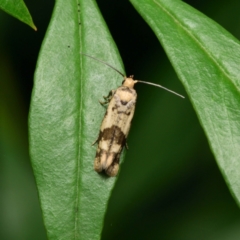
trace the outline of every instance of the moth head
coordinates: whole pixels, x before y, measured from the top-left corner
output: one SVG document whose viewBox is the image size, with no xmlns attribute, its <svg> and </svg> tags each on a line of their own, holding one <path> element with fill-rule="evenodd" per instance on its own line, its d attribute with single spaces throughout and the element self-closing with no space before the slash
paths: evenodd
<svg viewBox="0 0 240 240">
<path fill-rule="evenodd" d="M 128 77 L 124 77 L 124 79 L 122 83 L 123 86 L 131 88 L 134 88 L 134 86 L 138 81 L 133 79 L 133 77 L 135 76 L 131 75 Z"/>
</svg>

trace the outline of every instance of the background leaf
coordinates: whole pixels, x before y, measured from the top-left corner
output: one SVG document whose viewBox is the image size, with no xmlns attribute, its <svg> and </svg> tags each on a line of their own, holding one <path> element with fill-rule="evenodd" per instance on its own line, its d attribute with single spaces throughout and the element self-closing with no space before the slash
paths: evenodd
<svg viewBox="0 0 240 240">
<path fill-rule="evenodd" d="M 121 78 L 118 74 L 104 65 L 80 55 L 80 52 L 87 53 L 106 61 L 122 70 L 117 50 L 94 1 L 68 1 L 58 0 L 56 4 L 52 19 L 41 50 L 35 75 L 35 81 L 31 107 L 30 122 L 30 140 L 32 161 L 39 191 L 42 208 L 49 239 L 98 239 L 102 229 L 103 218 L 110 193 L 116 179 L 100 175 L 93 171 L 93 163 L 96 149 L 91 146 L 98 135 L 100 125 L 105 109 L 101 107 L 98 101 L 120 82 Z"/>
<path fill-rule="evenodd" d="M 162 0 L 137 1 L 133 0 L 131 1 L 152 28 L 156 35 L 163 45 L 179 77 L 182 81 L 189 95 L 203 127 L 209 140 L 210 145 L 222 172 L 228 184 L 238 203 L 240 199 L 240 150 L 239 146 L 240 140 L 240 113 L 238 109 L 240 109 L 240 83 L 239 79 L 240 73 L 239 61 L 240 51 L 239 41 L 235 38 L 219 25 L 183 2 L 172 0 L 168 1 Z"/>
<path fill-rule="evenodd" d="M 14 1 L 0 0 L 0 9 L 8 13 L 14 17 L 25 23 L 31 27 L 35 30 L 37 30 L 36 26 L 34 24 L 31 16 L 24 2 L 25 1 L 20 0 Z"/>
</svg>

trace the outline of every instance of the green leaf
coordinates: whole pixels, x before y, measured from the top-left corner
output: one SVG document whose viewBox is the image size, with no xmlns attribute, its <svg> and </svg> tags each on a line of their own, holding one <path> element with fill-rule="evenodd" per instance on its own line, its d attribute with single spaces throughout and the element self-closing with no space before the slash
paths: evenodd
<svg viewBox="0 0 240 240">
<path fill-rule="evenodd" d="M 164 48 L 181 81 L 184 85 L 188 93 L 200 121 L 205 132 L 220 169 L 221 170 L 230 189 L 239 204 L 240 196 L 240 149 L 239 145 L 240 141 L 240 81 L 239 83 L 240 69 L 239 59 L 240 53 L 240 46 L 238 41 L 224 29 L 215 22 L 183 2 L 174 0 L 131 0 L 132 3 L 153 30 Z"/>
<path fill-rule="evenodd" d="M 0 9 L 8 13 L 14 17 L 25 23 L 31 27 L 35 30 L 37 30 L 36 26 L 34 24 L 31 16 L 24 2 L 25 1 L 20 0 L 10 1 L 4 0 L 0 0 Z"/>
<path fill-rule="evenodd" d="M 117 49 L 100 14 L 96 4 L 94 0 L 82 1 L 73 1 L 57 0 L 55 6 L 53 16 L 42 46 L 36 68 L 29 121 L 30 129 L 30 149 L 33 168 L 37 183 L 46 228 L 49 239 L 100 239 L 104 215 L 110 194 L 116 179 L 97 174 L 93 169 L 93 163 L 97 147 L 90 146 L 98 136 L 100 126 L 105 110 L 97 101 L 121 83 L 122 77 L 116 72 L 104 65 L 80 54 L 80 52 L 86 53 L 109 63 L 124 72 Z"/>
</svg>

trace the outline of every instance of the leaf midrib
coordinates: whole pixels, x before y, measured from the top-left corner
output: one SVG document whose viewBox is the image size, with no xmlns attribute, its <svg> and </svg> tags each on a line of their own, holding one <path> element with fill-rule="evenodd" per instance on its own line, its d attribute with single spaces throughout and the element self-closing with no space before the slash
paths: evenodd
<svg viewBox="0 0 240 240">
<path fill-rule="evenodd" d="M 75 219 L 74 238 L 77 239 L 78 237 L 78 227 L 79 229 L 78 222 L 79 224 L 78 217 L 78 211 L 77 211 L 80 197 L 80 175 L 81 167 L 80 169 L 81 155 L 81 147 L 82 125 L 82 121 L 81 114 L 83 106 L 83 89 L 82 91 L 83 85 L 82 87 L 83 80 L 82 82 L 83 76 L 83 70 L 82 72 L 83 67 L 80 53 L 78 53 L 79 60 L 80 66 L 79 65 L 80 71 L 80 80 L 79 78 L 80 83 L 80 87 L 79 91 L 80 95 L 79 100 L 79 110 L 77 116 L 77 118 L 79 122 L 77 134 L 78 134 L 78 145 L 77 164 L 76 189 L 76 199 L 75 212 L 74 210 L 75 215 Z M 81 12 L 77 11 L 78 19 L 78 25 L 77 23 L 78 29 L 78 34 L 79 40 L 78 38 L 79 44 L 79 50 L 81 53 L 82 45 L 82 28 L 80 24 L 79 23 L 81 22 L 80 13 Z M 79 4 L 80 4 L 79 0 L 76 1 L 78 10 L 80 9 Z"/>
</svg>

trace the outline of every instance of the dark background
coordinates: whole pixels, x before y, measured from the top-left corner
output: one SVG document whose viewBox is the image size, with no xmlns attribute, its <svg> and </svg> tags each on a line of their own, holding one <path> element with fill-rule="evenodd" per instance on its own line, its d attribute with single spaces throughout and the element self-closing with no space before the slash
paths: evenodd
<svg viewBox="0 0 240 240">
<path fill-rule="evenodd" d="M 120 175 L 109 204 L 109 209 L 106 215 L 103 233 L 103 239 L 166 239 L 186 240 L 199 239 L 235 240 L 240 239 L 240 215 L 238 207 L 231 195 L 218 168 L 207 142 L 206 138 L 188 98 L 165 54 L 161 46 L 151 30 L 128 1 L 106 0 L 97 0 L 99 6 L 121 54 L 128 75 L 134 74 L 137 79 L 156 82 L 161 78 L 161 84 L 186 96 L 185 101 L 162 90 L 141 84 L 136 87 L 138 92 L 138 102 L 135 116 L 128 141 L 129 149 L 125 162 L 122 166 Z M 0 109 L 1 113 L 0 126 L 0 239 L 15 239 L 19 240 L 46 239 L 36 188 L 28 152 L 28 138 L 27 121 L 33 82 L 33 76 L 39 50 L 52 13 L 54 2 L 45 0 L 26 1 L 26 4 L 38 29 L 37 32 L 5 13 L 0 12 Z M 239 17 L 240 2 L 233 0 L 190 0 L 186 2 L 216 21 L 233 34 L 236 38 L 240 38 Z"/>
</svg>

